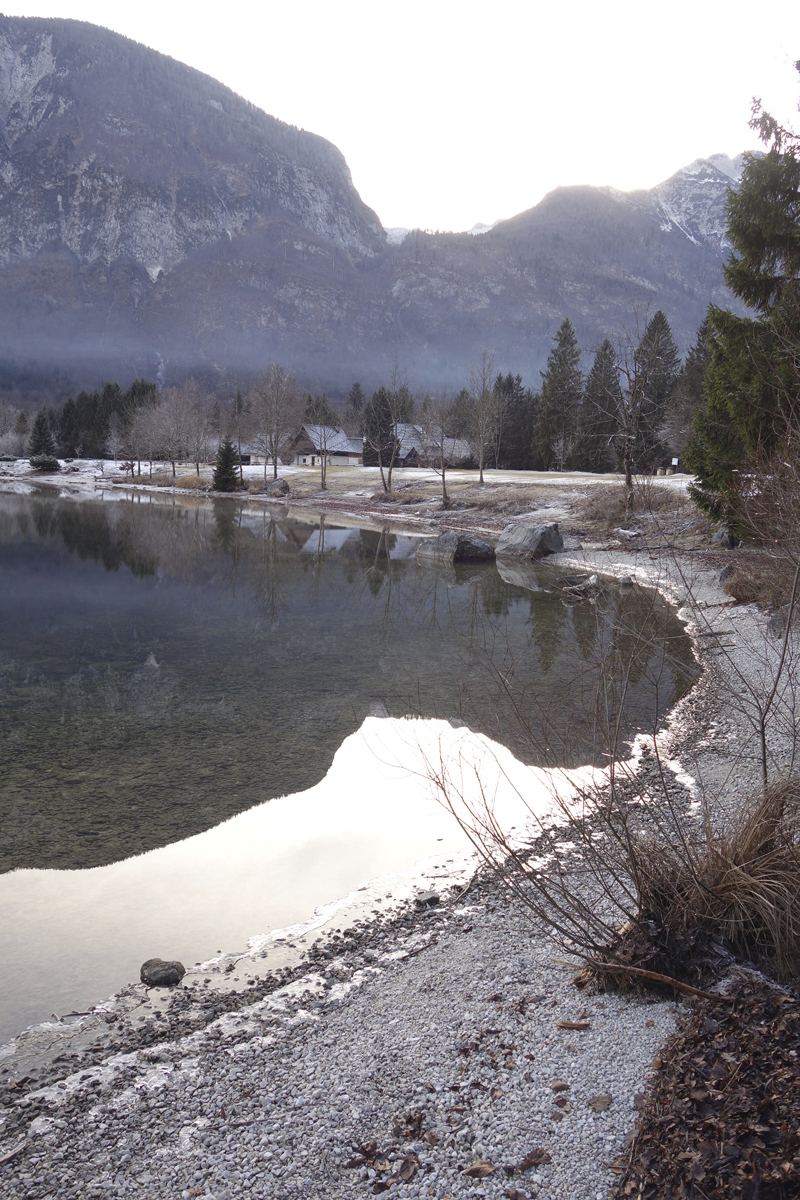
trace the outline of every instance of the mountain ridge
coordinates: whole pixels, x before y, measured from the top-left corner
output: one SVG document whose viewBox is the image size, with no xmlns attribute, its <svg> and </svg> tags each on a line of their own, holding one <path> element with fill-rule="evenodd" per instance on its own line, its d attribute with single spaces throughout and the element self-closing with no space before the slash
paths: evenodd
<svg viewBox="0 0 800 1200">
<path fill-rule="evenodd" d="M 720 155 L 693 163 L 653 189 L 627 193 L 584 187 L 555 189 L 530 210 L 476 232 L 431 234 L 413 230 L 398 242 L 360 198 L 342 153 L 327 140 L 274 119 L 207 75 L 98 26 L 64 19 L 2 17 L 0 35 L 0 357 L 73 367 L 78 374 L 115 376 L 247 373 L 278 357 L 304 378 L 338 389 L 355 377 L 374 384 L 397 355 L 421 383 L 457 383 L 482 345 L 495 349 L 499 364 L 536 380 L 559 320 L 571 316 L 586 352 L 647 306 L 664 308 L 685 351 L 710 302 L 731 303 L 723 280 L 725 196 L 742 160 Z"/>
</svg>

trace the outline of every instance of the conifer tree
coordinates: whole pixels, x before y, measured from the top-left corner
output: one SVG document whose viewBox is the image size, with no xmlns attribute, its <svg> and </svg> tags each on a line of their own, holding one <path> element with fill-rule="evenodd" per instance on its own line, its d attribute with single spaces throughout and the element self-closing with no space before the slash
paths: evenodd
<svg viewBox="0 0 800 1200">
<path fill-rule="evenodd" d="M 619 415 L 622 405 L 622 394 L 619 370 L 615 349 L 610 340 L 606 338 L 599 347 L 587 378 L 579 415 L 578 432 L 573 462 L 577 469 L 598 472 L 607 472 L 615 469 L 618 458 Z"/>
<path fill-rule="evenodd" d="M 55 443 L 46 411 L 42 408 L 36 416 L 29 440 L 29 453 L 31 460 L 35 458 L 47 458 L 51 459 L 55 458 L 56 448 Z"/>
<path fill-rule="evenodd" d="M 366 398 L 360 383 L 356 380 L 349 391 L 343 417 L 345 425 L 352 431 L 360 430 Z"/>
<path fill-rule="evenodd" d="M 704 380 L 711 358 L 711 334 L 709 322 L 706 318 L 699 328 L 696 339 L 679 373 L 677 381 L 667 404 L 660 437 L 671 454 L 681 459 L 691 435 L 692 423 L 696 413 L 707 400 Z"/>
<path fill-rule="evenodd" d="M 533 438 L 533 457 L 535 467 L 546 470 L 555 465 L 562 469 L 571 454 L 576 432 L 578 415 L 583 393 L 583 378 L 580 368 L 580 353 L 574 328 L 569 318 L 565 318 L 558 330 L 543 374 Z"/>
<path fill-rule="evenodd" d="M 235 491 L 238 485 L 238 457 L 237 452 L 229 437 L 226 437 L 219 447 L 217 453 L 212 486 L 215 491 L 224 492 Z"/>
<path fill-rule="evenodd" d="M 783 443 L 793 441 L 800 422 L 800 172 L 800 134 L 781 126 L 757 104 L 750 124 L 769 148 L 765 155 L 747 154 L 738 191 L 729 193 L 727 233 L 734 249 L 725 268 L 725 280 L 735 296 L 752 311 L 746 318 L 712 305 L 709 309 L 711 360 L 704 379 L 705 399 L 693 422 L 693 435 L 686 452 L 686 463 L 698 478 L 692 494 L 702 509 L 717 518 L 731 519 L 735 505 L 734 497 L 740 472 L 760 469 Z"/>
<path fill-rule="evenodd" d="M 664 422 L 668 402 L 677 381 L 680 368 L 680 355 L 674 340 L 669 323 L 663 311 L 658 310 L 647 324 L 636 351 L 641 367 L 641 377 L 644 381 L 640 428 L 637 450 L 637 466 L 639 470 L 648 470 L 664 457 L 664 449 L 659 440 L 659 434 Z"/>
</svg>

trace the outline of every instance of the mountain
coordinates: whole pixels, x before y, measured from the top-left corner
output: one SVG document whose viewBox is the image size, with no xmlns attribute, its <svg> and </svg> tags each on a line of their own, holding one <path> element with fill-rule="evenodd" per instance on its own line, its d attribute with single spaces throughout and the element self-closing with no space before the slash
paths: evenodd
<svg viewBox="0 0 800 1200">
<path fill-rule="evenodd" d="M 457 383 L 481 345 L 496 350 L 498 363 L 535 381 L 559 321 L 569 314 L 587 351 L 649 307 L 665 309 L 682 349 L 689 345 L 710 301 L 731 303 L 722 278 L 725 197 L 742 164 L 721 156 L 699 161 L 650 191 L 626 193 L 589 187 L 556 189 L 530 210 L 506 221 L 457 235 L 386 230 L 356 192 L 344 158 L 330 142 L 272 118 L 209 77 L 107 30 L 77 21 L 0 17 L 0 360 L 47 370 L 68 370 L 81 379 L 120 378 L 257 370 L 276 357 L 292 366 L 302 380 L 341 389 L 357 376 L 370 385 L 384 376 L 395 354 L 417 381 Z"/>
</svg>

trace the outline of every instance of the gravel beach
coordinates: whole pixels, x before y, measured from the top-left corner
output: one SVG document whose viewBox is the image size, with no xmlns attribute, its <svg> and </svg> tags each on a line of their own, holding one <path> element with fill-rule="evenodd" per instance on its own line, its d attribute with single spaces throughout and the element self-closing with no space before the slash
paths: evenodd
<svg viewBox="0 0 800 1200">
<path fill-rule="evenodd" d="M 609 995 L 584 996 L 571 985 L 574 971 L 557 964 L 558 950 L 506 902 L 490 880 L 460 898 L 444 896 L 434 908 L 411 909 L 313 948 L 303 967 L 268 981 L 272 990 L 250 1003 L 248 994 L 230 993 L 221 1002 L 242 1005 L 215 1017 L 215 983 L 161 994 L 165 1016 L 132 1030 L 121 1019 L 108 1044 L 85 1057 L 88 1066 L 44 1087 L 34 1086 L 8 1108 L 0 1132 L 0 1192 L 9 1197 L 136 1195 L 152 1197 L 325 1196 L 369 1195 L 389 1179 L 395 1197 L 536 1195 L 579 1200 L 603 1198 L 613 1177 L 607 1168 L 634 1122 L 636 1096 L 644 1089 L 655 1055 L 674 1028 L 676 1004 Z M 203 1026 L 183 1036 L 169 1036 L 187 1018 Z M 156 1033 L 153 1043 L 125 1052 L 124 1045 Z"/>
</svg>

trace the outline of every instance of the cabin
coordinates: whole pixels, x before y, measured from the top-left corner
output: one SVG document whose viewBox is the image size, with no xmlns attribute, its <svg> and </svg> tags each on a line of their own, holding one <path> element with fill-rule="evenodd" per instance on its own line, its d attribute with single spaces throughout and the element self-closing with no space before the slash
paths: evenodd
<svg viewBox="0 0 800 1200">
<path fill-rule="evenodd" d="M 294 465 L 319 466 L 324 454 L 328 466 L 363 466 L 363 439 L 350 437 L 341 430 L 335 427 L 304 424 L 292 442 L 290 449 L 291 460 Z"/>
<path fill-rule="evenodd" d="M 397 430 L 399 444 L 397 465 L 403 467 L 430 467 L 441 468 L 440 456 L 430 447 L 430 440 L 426 435 L 422 426 L 416 424 L 398 423 Z M 447 437 L 445 441 L 445 467 L 452 468 L 470 463 L 473 457 L 469 444 L 463 439 Z"/>
</svg>

